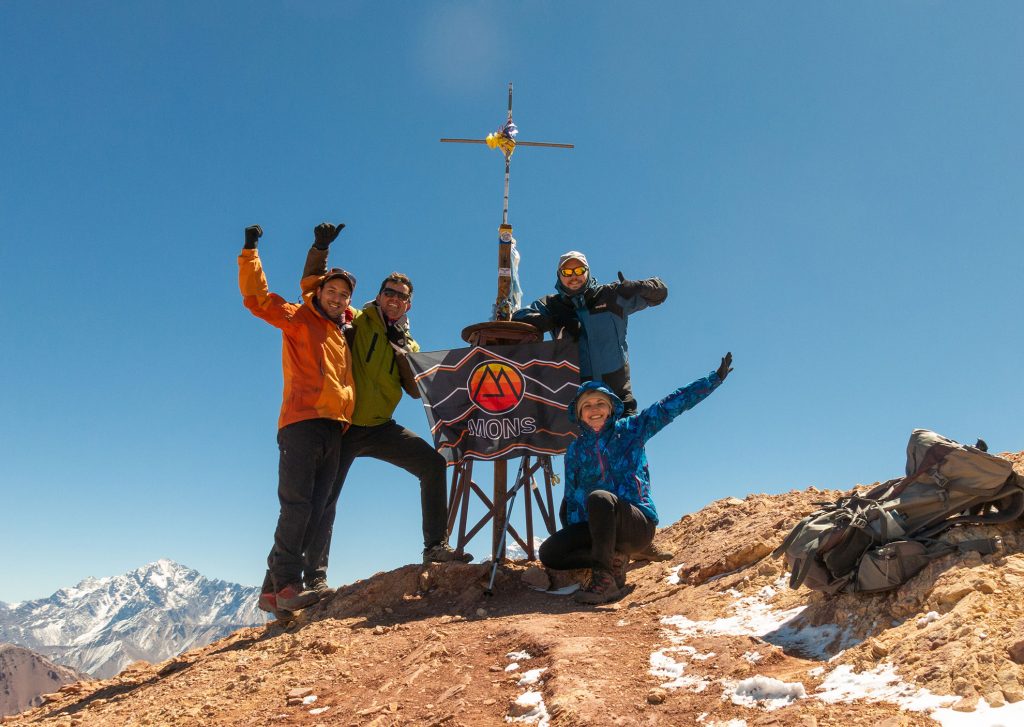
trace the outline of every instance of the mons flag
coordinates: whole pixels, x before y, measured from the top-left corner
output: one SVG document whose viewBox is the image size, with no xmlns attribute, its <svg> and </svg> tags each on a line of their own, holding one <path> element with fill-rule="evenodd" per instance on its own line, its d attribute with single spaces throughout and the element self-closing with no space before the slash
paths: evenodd
<svg viewBox="0 0 1024 727">
<path fill-rule="evenodd" d="M 536 343 L 468 348 L 409 355 L 437 449 L 451 465 L 467 458 L 484 460 L 503 459 L 529 453 L 545 455 L 562 454 L 576 435 L 567 417 L 566 408 L 575 394 L 579 384 L 578 347 L 572 339 Z"/>
</svg>

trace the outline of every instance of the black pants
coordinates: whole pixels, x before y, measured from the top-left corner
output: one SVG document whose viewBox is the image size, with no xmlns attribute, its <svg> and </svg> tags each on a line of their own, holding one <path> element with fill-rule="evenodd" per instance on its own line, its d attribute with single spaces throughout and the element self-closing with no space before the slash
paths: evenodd
<svg viewBox="0 0 1024 727">
<path fill-rule="evenodd" d="M 385 424 L 369 427 L 352 425 L 342 439 L 340 461 L 336 480 L 307 550 L 306 570 L 308 578 L 326 574 L 337 503 L 350 467 L 356 458 L 368 456 L 402 468 L 419 479 L 424 547 L 432 547 L 447 538 L 447 501 L 446 460 L 433 447 L 413 432 L 391 420 Z"/>
<path fill-rule="evenodd" d="M 279 517 L 274 537 L 274 545 L 268 557 L 268 572 L 262 590 L 279 590 L 292 583 L 301 582 L 307 551 L 328 505 L 333 487 L 336 482 L 342 447 L 343 423 L 327 419 L 312 419 L 291 424 L 279 430 L 278 439 L 280 453 L 278 494 L 280 505 Z"/>
<path fill-rule="evenodd" d="M 568 525 L 544 541 L 539 550 L 539 557 L 546 567 L 561 570 L 584 568 L 595 568 L 610 570 L 614 552 L 618 551 L 628 555 L 643 551 L 651 544 L 657 526 L 637 507 L 607 491 L 597 490 L 588 495 L 586 503 L 588 518 L 587 522 Z"/>
</svg>

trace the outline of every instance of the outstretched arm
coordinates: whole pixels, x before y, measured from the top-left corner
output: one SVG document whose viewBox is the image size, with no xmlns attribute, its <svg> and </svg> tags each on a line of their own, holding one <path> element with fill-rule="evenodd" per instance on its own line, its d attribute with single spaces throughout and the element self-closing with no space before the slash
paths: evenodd
<svg viewBox="0 0 1024 727">
<path fill-rule="evenodd" d="M 628 314 L 641 310 L 646 307 L 659 305 L 666 300 L 668 293 L 668 288 L 660 278 L 656 277 L 640 280 L 626 280 L 620 270 L 618 274 L 619 282 L 612 284 L 616 286 L 616 292 L 619 297 L 623 310 Z"/>
<path fill-rule="evenodd" d="M 707 376 L 675 391 L 638 414 L 635 421 L 640 430 L 641 437 L 645 442 L 652 437 L 682 413 L 694 407 L 718 388 L 731 371 L 732 357 L 731 352 L 724 356 L 718 369 Z"/>
</svg>

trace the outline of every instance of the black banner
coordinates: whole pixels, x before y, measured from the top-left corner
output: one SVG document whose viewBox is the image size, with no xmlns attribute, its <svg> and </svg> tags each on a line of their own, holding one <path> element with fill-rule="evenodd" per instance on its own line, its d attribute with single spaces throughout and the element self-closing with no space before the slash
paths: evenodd
<svg viewBox="0 0 1024 727">
<path fill-rule="evenodd" d="M 554 455 L 563 453 L 576 434 L 566 415 L 566 407 L 575 394 L 579 384 L 578 346 L 572 339 L 524 344 L 467 348 L 409 355 L 437 449 L 451 465 L 468 458 L 482 460 L 505 459 L 524 454 Z"/>
</svg>

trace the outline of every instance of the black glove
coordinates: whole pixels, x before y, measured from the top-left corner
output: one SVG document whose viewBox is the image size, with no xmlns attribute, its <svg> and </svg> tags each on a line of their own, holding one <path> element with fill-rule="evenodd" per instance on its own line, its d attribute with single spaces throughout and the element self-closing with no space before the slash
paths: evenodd
<svg viewBox="0 0 1024 727">
<path fill-rule="evenodd" d="M 338 236 L 341 231 L 345 226 L 345 223 L 341 223 L 336 226 L 328 222 L 324 222 L 314 227 L 314 247 L 323 250 L 327 250 L 329 246 Z"/>
<path fill-rule="evenodd" d="M 639 281 L 628 280 L 624 278 L 623 273 L 619 270 L 618 275 L 619 283 L 617 291 L 620 296 L 627 299 L 635 296 L 643 286 L 643 283 Z"/>
<path fill-rule="evenodd" d="M 253 225 L 245 228 L 245 240 L 243 249 L 256 249 L 258 240 L 263 234 L 262 228 L 258 225 Z"/>
<path fill-rule="evenodd" d="M 731 366 L 732 362 L 732 355 L 730 351 L 721 359 L 721 363 L 716 372 L 720 381 L 724 381 L 729 373 L 733 370 Z"/>
<path fill-rule="evenodd" d="M 578 341 L 581 333 L 581 322 L 575 317 L 565 321 L 562 326 L 565 333 L 575 341 Z"/>
</svg>

